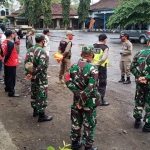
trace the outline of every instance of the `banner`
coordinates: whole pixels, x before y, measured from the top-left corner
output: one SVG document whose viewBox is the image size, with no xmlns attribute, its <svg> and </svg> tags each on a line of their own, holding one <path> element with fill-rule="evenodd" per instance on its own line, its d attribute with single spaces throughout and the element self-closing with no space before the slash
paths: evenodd
<svg viewBox="0 0 150 150">
<path fill-rule="evenodd" d="M 91 17 L 89 28 L 89 30 L 91 30 L 93 25 L 95 22 L 96 21 L 92 18 Z"/>
</svg>

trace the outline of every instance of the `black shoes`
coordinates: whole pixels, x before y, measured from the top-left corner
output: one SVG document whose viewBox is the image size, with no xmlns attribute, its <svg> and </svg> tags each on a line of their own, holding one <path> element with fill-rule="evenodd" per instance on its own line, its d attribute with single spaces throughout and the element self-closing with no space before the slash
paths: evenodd
<svg viewBox="0 0 150 150">
<path fill-rule="evenodd" d="M 19 97 L 21 95 L 17 94 L 13 93 L 15 94 L 8 94 L 9 97 Z"/>
<path fill-rule="evenodd" d="M 144 132 L 150 132 L 150 123 L 145 123 L 145 124 L 142 130 Z"/>
<path fill-rule="evenodd" d="M 130 84 L 131 82 L 130 77 L 127 77 L 127 78 L 126 82 L 124 76 L 122 76 L 120 80 L 117 82 L 125 84 Z"/>
<path fill-rule="evenodd" d="M 35 117 L 39 116 L 39 114 L 36 108 L 34 108 L 33 115 L 33 117 Z"/>
<path fill-rule="evenodd" d="M 110 103 L 105 101 L 103 96 L 101 96 L 102 102 L 100 105 L 101 106 L 108 106 L 109 104 Z"/>
<path fill-rule="evenodd" d="M 130 84 L 131 83 L 130 78 L 131 77 L 127 77 L 127 80 L 122 83 L 125 84 Z"/>
<path fill-rule="evenodd" d="M 80 141 L 72 141 L 71 149 L 73 150 L 77 150 L 82 146 L 82 142 Z"/>
<path fill-rule="evenodd" d="M 119 83 L 124 82 L 125 82 L 124 76 L 122 76 L 120 80 L 117 82 L 121 82 Z"/>
<path fill-rule="evenodd" d="M 103 100 L 100 106 L 108 106 L 109 104 L 110 103 Z"/>
<path fill-rule="evenodd" d="M 98 148 L 94 147 L 88 148 L 90 147 L 85 147 L 85 150 L 98 150 Z"/>
<path fill-rule="evenodd" d="M 38 123 L 39 122 L 51 121 L 52 120 L 52 116 L 48 116 L 44 114 L 46 113 L 41 113 L 43 114 L 39 113 Z"/>
<path fill-rule="evenodd" d="M 134 124 L 134 128 L 138 129 L 140 127 L 141 123 L 141 119 L 136 119 Z"/>
</svg>

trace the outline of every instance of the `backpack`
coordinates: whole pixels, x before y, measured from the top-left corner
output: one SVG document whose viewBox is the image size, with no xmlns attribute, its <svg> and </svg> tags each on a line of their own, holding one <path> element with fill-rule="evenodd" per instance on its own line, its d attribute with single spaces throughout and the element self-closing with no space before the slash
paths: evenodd
<svg viewBox="0 0 150 150">
<path fill-rule="evenodd" d="M 71 41 L 67 42 L 63 40 L 61 40 L 59 45 L 61 53 L 65 53 L 64 52 L 69 42 L 71 42 L 71 48 L 72 46 L 72 42 Z"/>
</svg>

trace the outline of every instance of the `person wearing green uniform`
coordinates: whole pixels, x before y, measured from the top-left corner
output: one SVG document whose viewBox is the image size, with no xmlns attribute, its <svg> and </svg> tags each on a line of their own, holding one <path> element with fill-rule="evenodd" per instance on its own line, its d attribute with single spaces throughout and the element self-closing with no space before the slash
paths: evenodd
<svg viewBox="0 0 150 150">
<path fill-rule="evenodd" d="M 52 120 L 52 116 L 49 116 L 45 115 L 45 109 L 47 105 L 47 101 L 48 83 L 47 75 L 48 61 L 48 57 L 46 53 L 43 49 L 44 45 L 45 35 L 43 34 L 36 34 L 35 39 L 36 43 L 37 44 L 29 49 L 28 49 L 25 60 L 25 65 L 29 62 L 33 62 L 33 71 L 32 73 L 25 67 L 25 71 L 26 77 L 27 80 L 31 80 L 31 96 L 32 102 L 31 100 L 31 105 L 34 110 L 33 113 L 33 117 L 39 116 L 38 121 L 39 122 L 49 121 Z"/>
<path fill-rule="evenodd" d="M 94 137 L 94 133 L 96 125 L 96 107 L 100 105 L 101 103 L 101 97 L 98 91 L 98 69 L 96 65 L 92 64 L 92 62 L 94 55 L 94 47 L 92 46 L 83 46 L 81 56 L 82 57 L 77 63 L 73 64 L 66 74 L 65 77 L 65 81 L 67 86 L 73 93 L 74 94 L 73 99 L 73 104 L 71 107 L 71 119 L 72 123 L 71 127 L 72 127 L 71 131 L 72 149 L 75 150 L 79 149 L 81 147 L 82 143 L 80 140 L 81 134 L 81 129 L 83 124 L 84 127 L 83 136 L 82 140 L 85 147 L 85 150 L 98 150 L 97 148 L 93 147 Z"/>
<path fill-rule="evenodd" d="M 142 130 L 144 132 L 150 132 L 150 37 L 147 42 L 148 48 L 147 50 L 142 50 L 140 51 L 135 55 L 131 64 L 130 70 L 133 75 L 135 76 L 136 84 L 135 101 L 134 115 L 133 115 L 135 119 L 134 127 L 138 129 L 140 127 L 141 123 L 143 109 L 145 109 L 145 113 L 144 120 L 145 124 Z"/>
</svg>

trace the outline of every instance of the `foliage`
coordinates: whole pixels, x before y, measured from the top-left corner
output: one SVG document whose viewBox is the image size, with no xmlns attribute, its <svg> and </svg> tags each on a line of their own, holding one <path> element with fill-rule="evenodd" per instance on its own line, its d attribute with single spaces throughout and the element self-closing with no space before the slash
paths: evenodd
<svg viewBox="0 0 150 150">
<path fill-rule="evenodd" d="M 48 25 L 51 23 L 51 0 L 25 0 L 24 3 L 25 10 L 24 12 L 25 16 L 29 23 L 30 24 L 37 24 L 35 23 L 39 22 L 41 16 L 44 15 L 44 22 L 47 26 Z"/>
<path fill-rule="evenodd" d="M 9 0 L 0 0 L 0 4 L 1 3 L 9 2 Z"/>
<path fill-rule="evenodd" d="M 7 23 L 9 21 L 7 17 L 6 16 L 4 17 L 2 22 L 5 23 Z"/>
<path fill-rule="evenodd" d="M 51 8 L 51 0 L 43 0 L 41 4 L 42 8 L 42 11 L 44 15 L 44 21 L 45 25 L 50 25 L 52 21 L 51 18 L 51 11 L 52 13 Z"/>
<path fill-rule="evenodd" d="M 79 23 L 82 23 L 86 21 L 89 16 L 89 12 L 91 0 L 80 0 L 79 6 L 78 9 Z"/>
<path fill-rule="evenodd" d="M 120 26 L 125 27 L 132 24 L 143 23 L 150 23 L 150 18 L 149 20 L 150 12 L 150 1 L 148 0 L 122 0 L 122 3 L 116 8 L 114 13 L 108 20 L 107 27 L 110 28 L 114 28 L 115 26 L 122 25 Z"/>
<path fill-rule="evenodd" d="M 62 1 L 60 0 L 52 0 L 52 3 L 60 3 Z"/>
<path fill-rule="evenodd" d="M 70 150 L 72 149 L 67 148 L 71 145 L 64 142 L 66 141 L 63 141 L 64 148 L 63 146 L 63 148 L 59 147 L 59 150 Z M 50 147 L 47 147 L 47 150 L 55 150 L 52 146 L 48 146 Z"/>
<path fill-rule="evenodd" d="M 71 4 L 70 0 L 61 0 L 62 8 L 63 24 L 64 24 L 66 28 L 66 25 L 69 25 L 70 21 L 70 4 Z"/>
</svg>

